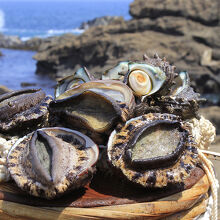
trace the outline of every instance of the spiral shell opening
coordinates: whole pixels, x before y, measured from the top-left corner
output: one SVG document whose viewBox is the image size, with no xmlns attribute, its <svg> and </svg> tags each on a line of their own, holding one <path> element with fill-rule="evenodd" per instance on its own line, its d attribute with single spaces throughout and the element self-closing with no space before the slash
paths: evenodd
<svg viewBox="0 0 220 220">
<path fill-rule="evenodd" d="M 129 78 L 129 84 L 132 89 L 135 93 L 136 95 L 141 96 L 149 94 L 152 89 L 152 83 L 151 79 L 147 73 L 141 70 L 135 70 L 131 72 Z"/>
</svg>

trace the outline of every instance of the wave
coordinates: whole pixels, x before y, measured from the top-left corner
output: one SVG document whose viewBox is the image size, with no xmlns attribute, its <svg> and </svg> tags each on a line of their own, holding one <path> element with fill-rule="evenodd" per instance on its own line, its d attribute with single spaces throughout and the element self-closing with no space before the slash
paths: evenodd
<svg viewBox="0 0 220 220">
<path fill-rule="evenodd" d="M 46 30 L 22 29 L 12 29 L 2 28 L 1 30 L 4 34 L 9 35 L 15 35 L 20 37 L 22 41 L 26 41 L 34 37 L 45 38 L 54 36 L 58 36 L 63 34 L 70 33 L 77 35 L 81 34 L 85 31 L 82 29 L 77 28 L 73 29 L 52 29 Z"/>
<path fill-rule="evenodd" d="M 3 28 L 5 24 L 5 18 L 4 13 L 0 8 L 0 30 L 3 29 Z"/>
<path fill-rule="evenodd" d="M 74 29 L 67 29 L 61 30 L 51 29 L 47 31 L 47 34 L 50 35 L 58 35 L 67 33 L 80 34 L 84 32 L 84 30 L 82 29 L 76 28 Z"/>
</svg>

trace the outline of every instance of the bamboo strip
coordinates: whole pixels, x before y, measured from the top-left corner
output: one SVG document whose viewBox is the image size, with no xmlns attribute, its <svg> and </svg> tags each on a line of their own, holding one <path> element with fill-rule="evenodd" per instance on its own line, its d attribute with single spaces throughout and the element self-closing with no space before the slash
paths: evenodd
<svg viewBox="0 0 220 220">
<path fill-rule="evenodd" d="M 72 220 L 96 219 L 156 219 L 177 213 L 181 213 L 183 210 L 187 210 L 194 206 L 196 211 L 189 211 L 186 213 L 196 213 L 196 214 L 204 212 L 206 205 L 202 202 L 200 206 L 195 206 L 199 199 L 206 194 L 209 188 L 209 184 L 208 180 L 205 175 L 201 180 L 190 189 L 184 191 L 168 197 L 163 199 L 163 201 L 148 202 L 122 205 L 101 207 L 95 208 L 74 208 L 70 207 L 62 208 L 36 207 L 30 206 L 6 201 L 0 200 L 0 219 L 6 219 L 4 220 L 13 219 L 19 220 L 34 219 L 39 220 L 46 219 L 50 220 L 61 219 L 74 219 Z M 15 218 L 10 218 L 11 215 Z M 190 210 L 194 209 L 194 207 Z"/>
</svg>

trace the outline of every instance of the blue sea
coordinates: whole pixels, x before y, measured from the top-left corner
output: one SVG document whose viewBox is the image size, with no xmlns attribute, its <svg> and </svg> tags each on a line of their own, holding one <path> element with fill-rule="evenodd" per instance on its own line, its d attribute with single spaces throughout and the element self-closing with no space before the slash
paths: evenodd
<svg viewBox="0 0 220 220">
<path fill-rule="evenodd" d="M 41 37 L 46 37 L 64 34 L 65 33 L 81 34 L 83 31 L 78 28 L 81 23 L 95 18 L 108 15 L 111 16 L 123 16 L 126 20 L 130 19 L 129 10 L 129 5 L 133 0 L 53 0 L 0 0 L 0 33 L 19 36 L 22 40 L 26 40 L 36 36 Z M 22 88 L 22 83 L 26 82 L 37 85 L 30 87 L 41 87 L 49 94 L 53 94 L 53 89 L 55 82 L 45 76 L 44 77 L 35 75 L 36 63 L 32 58 L 35 52 L 3 49 L 0 49 L 4 56 L 0 58 L 0 85 L 4 85 L 12 89 L 18 89 Z"/>
<path fill-rule="evenodd" d="M 54 1 L 50 0 L 43 1 L 35 0 L 28 0 L 24 1 L 16 0 L 6 0 L 4 1 L 0 0 L 0 32 L 9 35 L 18 35 L 23 39 L 27 39 L 34 36 L 46 37 L 56 35 L 58 35 L 69 32 L 77 34 L 82 33 L 78 28 L 82 22 L 93 19 L 93 18 L 107 15 L 114 16 L 122 16 L 126 19 L 130 19 L 129 12 L 129 5 L 133 0 L 72 0 L 66 1 L 59 0 Z"/>
</svg>

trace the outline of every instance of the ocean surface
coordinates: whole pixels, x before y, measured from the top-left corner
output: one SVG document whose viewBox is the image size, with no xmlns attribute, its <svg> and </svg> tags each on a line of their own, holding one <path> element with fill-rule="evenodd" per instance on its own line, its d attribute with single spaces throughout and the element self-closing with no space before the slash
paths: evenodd
<svg viewBox="0 0 220 220">
<path fill-rule="evenodd" d="M 63 0 L 56 1 L 48 0 L 22 0 L 6 0 L 4 1 L 0 0 L 0 32 L 9 35 L 15 35 L 19 36 L 24 40 L 34 36 L 45 37 L 56 35 L 58 35 L 69 32 L 78 34 L 83 31 L 78 29 L 78 28 L 82 22 L 93 19 L 97 17 L 109 15 L 112 16 L 122 16 L 126 19 L 130 19 L 129 10 L 129 5 L 133 0 L 71 0 L 67 1 Z"/>
<path fill-rule="evenodd" d="M 111 16 L 123 16 L 126 20 L 130 19 L 129 10 L 129 5 L 133 0 L 53 0 L 0 0 L 0 33 L 19 36 L 22 40 L 26 40 L 36 36 L 41 37 L 46 37 L 64 34 L 65 33 L 81 34 L 83 31 L 78 28 L 81 23 L 95 18 L 108 15 Z M 4 85 L 12 89 L 21 89 L 25 82 L 33 85 L 28 86 L 26 84 L 26 88 L 42 88 L 49 94 L 53 94 L 53 89 L 55 82 L 51 80 L 47 77 L 43 77 L 35 74 L 36 67 L 36 63 L 32 58 L 35 52 L 14 50 L 0 49 L 4 56 L 0 57 L 0 85 Z"/>
</svg>

